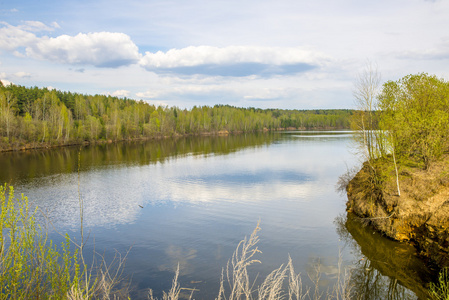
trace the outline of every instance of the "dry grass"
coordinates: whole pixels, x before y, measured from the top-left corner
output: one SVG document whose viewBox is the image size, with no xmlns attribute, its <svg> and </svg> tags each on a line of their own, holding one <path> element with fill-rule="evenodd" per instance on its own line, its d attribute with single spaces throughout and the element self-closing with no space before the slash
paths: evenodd
<svg viewBox="0 0 449 300">
<path fill-rule="evenodd" d="M 337 282 L 332 290 L 321 291 L 319 285 L 321 273 L 318 265 L 316 266 L 314 274 L 309 276 L 313 283 L 313 293 L 310 287 L 304 287 L 301 279 L 301 275 L 296 273 L 294 269 L 292 259 L 288 256 L 288 263 L 279 267 L 273 271 L 265 278 L 261 284 L 256 287 L 256 278 L 251 280 L 247 268 L 256 263 L 261 263 L 261 261 L 255 258 L 255 254 L 261 253 L 257 246 L 259 239 L 257 233 L 260 231 L 259 222 L 249 238 L 244 238 L 238 245 L 226 267 L 222 270 L 222 274 L 218 294 L 216 300 L 279 300 L 283 299 L 294 300 L 309 300 L 328 299 L 345 300 L 354 298 L 350 284 L 350 272 L 347 270 L 342 270 L 341 256 L 338 265 L 338 275 Z M 182 289 L 178 283 L 179 265 L 174 277 L 171 289 L 168 293 L 163 292 L 163 300 L 178 300 Z M 156 300 L 151 289 L 148 298 L 151 300 Z M 192 292 L 189 299 L 193 299 L 193 289 Z"/>
<path fill-rule="evenodd" d="M 168 293 L 164 291 L 163 290 L 163 295 L 162 299 L 165 300 L 178 300 L 182 290 L 189 290 L 191 291 L 189 299 L 192 299 L 194 290 L 185 288 L 181 288 L 181 287 L 178 281 L 179 271 L 179 263 L 172 282 L 172 286 Z M 149 292 L 148 297 L 151 300 L 156 300 L 158 299 L 153 296 L 153 292 L 150 288 Z"/>
<path fill-rule="evenodd" d="M 78 300 L 99 299 L 103 300 L 120 299 L 129 299 L 129 293 L 127 284 L 125 287 L 119 289 L 118 287 L 124 280 L 122 275 L 124 270 L 124 264 L 128 253 L 123 257 L 117 253 L 111 263 L 107 264 L 103 256 L 101 256 L 101 262 L 99 266 L 94 269 L 93 265 L 89 271 L 87 286 L 73 285 L 67 293 L 67 299 L 72 300 Z M 93 273 L 95 269 L 96 274 Z"/>
</svg>

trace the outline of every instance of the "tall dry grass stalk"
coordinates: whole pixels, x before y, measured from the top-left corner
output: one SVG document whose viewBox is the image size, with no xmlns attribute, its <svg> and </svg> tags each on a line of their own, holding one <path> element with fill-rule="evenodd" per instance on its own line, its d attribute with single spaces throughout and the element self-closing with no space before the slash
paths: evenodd
<svg viewBox="0 0 449 300">
<path fill-rule="evenodd" d="M 172 282 L 172 286 L 168 293 L 164 291 L 163 290 L 163 295 L 162 299 L 165 300 L 178 300 L 182 290 L 189 290 L 191 291 L 189 299 L 192 299 L 194 290 L 193 289 L 181 288 L 181 287 L 178 281 L 179 271 L 179 263 L 178 265 Z M 159 299 L 153 296 L 153 292 L 150 288 L 149 292 L 148 297 L 151 300 L 155 300 Z"/>
<path fill-rule="evenodd" d="M 289 272 L 288 273 L 289 282 L 288 289 L 288 299 L 291 300 L 304 300 L 309 294 L 309 289 L 307 288 L 303 288 L 302 280 L 300 274 L 296 274 L 294 270 L 293 263 L 291 257 L 289 256 L 287 267 Z"/>
<path fill-rule="evenodd" d="M 259 238 L 257 234 L 260 231 L 259 222 L 256 227 L 248 239 L 245 237 L 238 245 L 230 261 L 228 261 L 226 269 L 226 278 L 229 289 L 229 294 L 227 298 L 225 294 L 223 271 L 218 298 L 219 300 L 224 299 L 232 300 L 237 299 L 250 299 L 252 298 L 254 283 L 250 281 L 247 268 L 254 263 L 262 263 L 253 257 L 257 254 L 262 252 L 257 247 L 257 243 L 259 242 Z"/>
<path fill-rule="evenodd" d="M 347 270 L 342 270 L 342 260 L 340 255 L 338 266 L 337 282 L 334 286 L 332 290 L 320 291 L 320 281 L 321 273 L 319 264 L 315 266 L 313 274 L 309 276 L 313 284 L 313 290 L 311 293 L 311 288 L 304 286 L 301 279 L 301 275 L 296 273 L 294 269 L 292 260 L 289 255 L 287 265 L 282 265 L 273 271 L 265 278 L 261 284 L 256 287 L 256 278 L 251 281 L 248 270 L 248 267 L 256 263 L 261 263 L 261 261 L 255 258 L 256 254 L 261 253 L 257 246 L 259 240 L 258 233 L 260 230 L 259 222 L 249 238 L 244 238 L 238 245 L 226 267 L 222 271 L 220 286 L 216 300 L 279 300 L 283 299 L 294 300 L 311 300 L 326 299 L 345 300 L 352 299 L 350 283 L 350 272 Z M 182 289 L 178 282 L 179 270 L 179 264 L 173 280 L 171 290 L 167 293 L 163 291 L 163 300 L 178 300 Z M 153 291 L 149 290 L 149 300 L 156 300 L 153 295 Z M 189 298 L 192 299 L 192 293 Z"/>
</svg>

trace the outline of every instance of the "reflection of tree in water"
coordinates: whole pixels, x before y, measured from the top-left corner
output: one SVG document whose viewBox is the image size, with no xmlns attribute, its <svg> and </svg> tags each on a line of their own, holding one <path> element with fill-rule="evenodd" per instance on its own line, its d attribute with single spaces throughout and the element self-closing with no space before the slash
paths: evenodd
<svg viewBox="0 0 449 300">
<path fill-rule="evenodd" d="M 353 251 L 357 258 L 352 270 L 350 284 L 356 297 L 362 299 L 428 299 L 428 283 L 433 279 L 433 272 L 422 260 L 417 257 L 416 251 L 412 246 L 394 241 L 387 238 L 374 231 L 370 226 L 366 226 L 351 214 L 347 216 L 341 216 L 336 219 L 337 231 L 339 235 Z"/>
<path fill-rule="evenodd" d="M 372 265 L 374 265 L 369 259 L 365 259 L 363 263 L 359 264 L 353 271 L 351 275 L 351 279 L 350 283 L 353 288 L 355 293 L 362 299 L 416 299 L 414 293 L 400 284 L 397 279 L 388 276 L 384 276 Z"/>
<path fill-rule="evenodd" d="M 163 163 L 175 157 L 177 158 L 189 155 L 226 155 L 246 148 L 259 147 L 271 144 L 281 136 L 271 133 L 255 133 L 224 136 L 198 136 L 129 142 L 123 142 L 97 145 L 56 148 L 43 150 L 43 149 L 15 152 L 8 152 L 0 154 L 0 181 L 13 184 L 17 181 L 30 180 L 44 176 L 56 174 L 63 174 L 76 173 L 79 165 L 82 171 L 100 167 L 113 166 L 143 166 L 158 163 Z M 77 162 L 80 156 L 81 161 Z"/>
</svg>

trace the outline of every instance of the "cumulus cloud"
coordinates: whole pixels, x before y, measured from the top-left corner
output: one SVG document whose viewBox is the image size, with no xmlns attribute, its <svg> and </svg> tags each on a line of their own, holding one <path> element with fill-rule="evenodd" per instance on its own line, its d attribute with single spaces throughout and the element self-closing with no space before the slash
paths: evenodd
<svg viewBox="0 0 449 300">
<path fill-rule="evenodd" d="M 51 27 L 50 27 L 39 21 L 24 21 L 23 24 L 17 27 L 25 31 L 37 32 L 44 31 L 52 31 L 55 29 Z"/>
<path fill-rule="evenodd" d="M 7 78 L 7 74 L 3 72 L 1 72 L 0 75 L 0 80 L 4 86 L 6 86 L 12 84 L 12 82 L 9 82 L 11 81 L 4 79 Z"/>
<path fill-rule="evenodd" d="M 16 79 L 31 78 L 32 75 L 31 74 L 27 72 L 19 71 L 20 72 L 10 73 L 8 74 L 4 72 L 0 73 L 0 78 L 3 82 L 6 85 L 12 83 L 8 80 L 6 80 L 6 78 L 11 79 Z M 8 82 L 7 84 L 4 82 Z"/>
<path fill-rule="evenodd" d="M 16 56 L 20 57 L 27 56 L 38 59 L 77 65 L 93 65 L 99 67 L 117 67 L 137 63 L 141 57 L 136 46 L 129 36 L 123 33 L 108 32 L 80 33 L 76 36 L 62 35 L 53 38 L 46 36 L 37 37 L 36 33 L 46 31 L 48 32 L 60 27 L 58 23 L 54 22 L 50 26 L 38 21 L 25 21 L 17 26 L 13 26 L 5 22 L 0 22 L 0 49 L 10 51 Z M 25 53 L 22 52 L 24 48 Z"/>
<path fill-rule="evenodd" d="M 159 97 L 163 94 L 159 91 L 146 91 L 144 92 L 137 92 L 136 95 L 138 98 L 145 99 L 154 99 Z"/>
<path fill-rule="evenodd" d="M 59 24 L 55 21 L 51 23 L 52 27 L 57 29 L 61 28 Z"/>
<path fill-rule="evenodd" d="M 238 77 L 255 75 L 264 76 L 283 75 L 299 73 L 314 69 L 328 62 L 329 58 L 322 54 L 305 49 L 296 47 L 283 48 L 277 47 L 233 46 L 221 48 L 209 46 L 201 46 L 195 47 L 191 46 L 183 49 L 172 49 L 164 53 L 160 51 L 155 53 L 146 52 L 140 61 L 140 65 L 149 71 L 160 73 L 190 75 L 198 74 L 216 76 L 231 76 Z"/>
<path fill-rule="evenodd" d="M 4 86 L 7 86 L 13 84 L 12 82 L 5 79 L 1 79 L 0 81 L 2 82 Z"/>
<path fill-rule="evenodd" d="M 17 26 L 13 26 L 5 22 L 0 22 L 0 49 L 8 50 L 9 51 L 13 51 L 21 47 L 27 47 L 36 43 L 39 39 L 34 32 L 48 31 L 52 31 L 56 28 L 57 23 L 52 24 L 53 27 L 50 27 L 41 22 L 37 21 L 25 21 Z M 21 55 L 18 51 L 14 51 L 16 57 Z"/>
<path fill-rule="evenodd" d="M 20 71 L 21 72 L 17 72 L 12 75 L 16 77 L 19 78 L 30 78 L 31 76 L 31 74 L 26 72 Z"/>
<path fill-rule="evenodd" d="M 86 34 L 80 33 L 75 36 L 62 35 L 55 38 L 43 38 L 33 45 L 29 46 L 26 50 L 27 55 L 31 57 L 45 60 L 56 61 L 62 63 L 86 65 L 93 65 L 99 67 L 117 67 L 136 63 L 140 57 L 137 46 L 132 41 L 128 35 L 122 33 L 102 32 L 95 32 Z"/>
<path fill-rule="evenodd" d="M 20 47 L 25 47 L 38 41 L 38 39 L 35 34 L 32 33 L 25 30 L 20 26 L 12 26 L 5 22 L 0 22 L 1 27 L 0 30 L 0 48 L 5 50 L 12 51 Z"/>
<path fill-rule="evenodd" d="M 131 92 L 127 90 L 123 90 L 123 89 L 121 90 L 117 90 L 111 93 L 107 92 L 106 95 L 109 95 L 115 97 L 120 97 L 124 98 L 125 97 L 129 97 L 130 93 Z"/>
</svg>

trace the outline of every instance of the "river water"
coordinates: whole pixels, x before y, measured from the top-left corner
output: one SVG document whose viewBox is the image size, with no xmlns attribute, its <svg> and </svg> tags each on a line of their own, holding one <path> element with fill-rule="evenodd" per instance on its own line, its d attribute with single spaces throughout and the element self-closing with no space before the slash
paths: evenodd
<svg viewBox="0 0 449 300">
<path fill-rule="evenodd" d="M 345 269 L 353 271 L 349 283 L 353 290 L 365 294 L 364 299 L 424 299 L 431 272 L 417 256 L 414 248 L 384 238 L 345 212 L 346 195 L 336 192 L 338 177 L 359 163 L 351 150 L 352 132 L 310 132 L 293 131 L 276 133 L 243 134 L 234 136 L 196 137 L 63 148 L 0 154 L 0 181 L 14 185 L 17 194 L 24 193 L 32 204 L 39 207 L 38 219 L 43 223 L 51 222 L 58 232 L 67 232 L 80 242 L 80 198 L 84 207 L 83 225 L 87 244 L 85 253 L 99 252 L 110 262 L 117 253 L 124 255 L 128 253 L 123 275 L 129 280 L 132 299 L 146 299 L 148 288 L 152 288 L 156 297 L 169 289 L 174 272 L 179 264 L 181 286 L 195 290 L 195 299 L 212 299 L 217 296 L 221 272 L 241 239 L 249 235 L 260 221 L 259 263 L 250 268 L 250 275 L 257 283 L 273 270 L 286 263 L 290 254 L 296 271 L 301 273 L 304 285 L 313 286 L 311 279 L 316 269 L 320 270 L 319 288 L 325 293 L 332 288 Z M 52 229 L 50 235 L 57 243 L 63 239 Z"/>
</svg>

